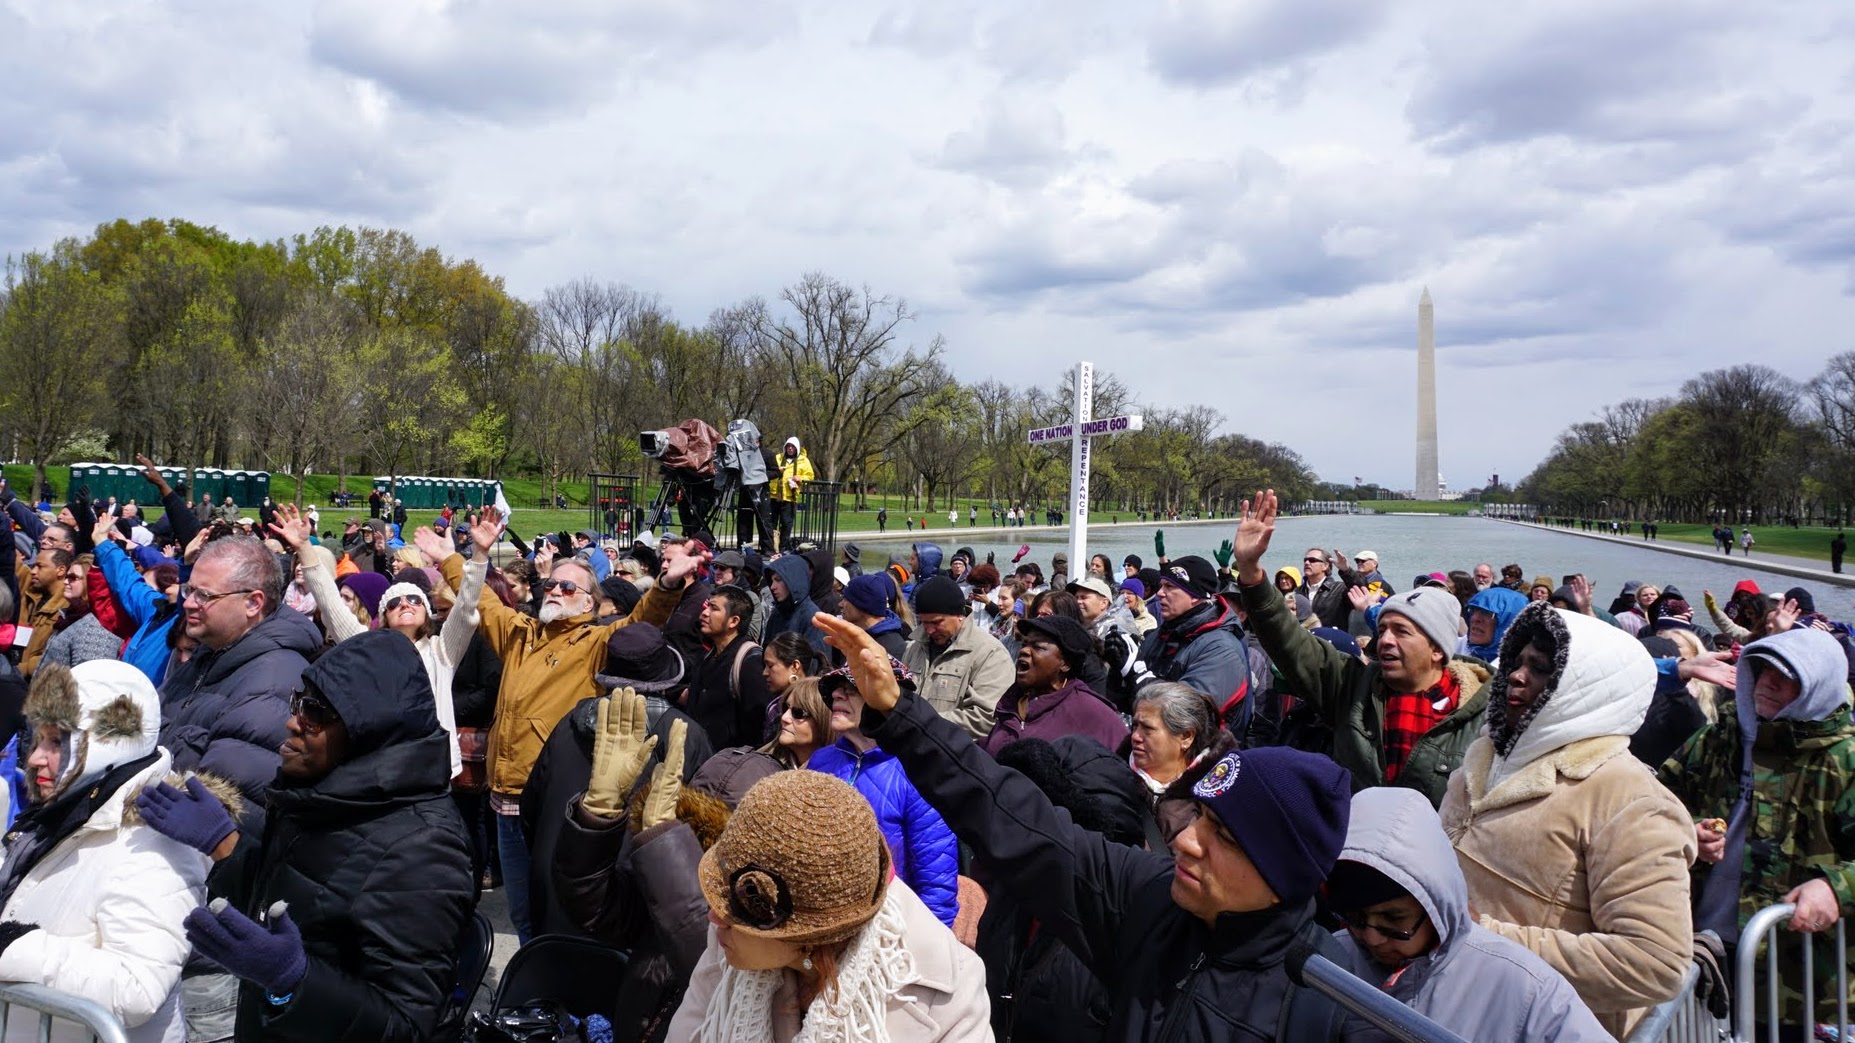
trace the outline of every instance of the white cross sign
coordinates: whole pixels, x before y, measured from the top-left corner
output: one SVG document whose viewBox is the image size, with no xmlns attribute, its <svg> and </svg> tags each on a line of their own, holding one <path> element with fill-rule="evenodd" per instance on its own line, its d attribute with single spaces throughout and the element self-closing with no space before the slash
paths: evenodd
<svg viewBox="0 0 1855 1043">
<path fill-rule="evenodd" d="M 1029 443 L 1037 446 L 1066 440 L 1072 443 L 1071 488 L 1069 498 L 1069 558 L 1072 575 L 1087 575 L 1086 551 L 1091 461 L 1091 444 L 1096 437 L 1143 430 L 1143 415 L 1127 415 L 1091 420 L 1093 371 L 1092 363 L 1080 362 L 1076 372 L 1073 419 L 1071 423 L 1036 429 L 1029 431 Z"/>
</svg>

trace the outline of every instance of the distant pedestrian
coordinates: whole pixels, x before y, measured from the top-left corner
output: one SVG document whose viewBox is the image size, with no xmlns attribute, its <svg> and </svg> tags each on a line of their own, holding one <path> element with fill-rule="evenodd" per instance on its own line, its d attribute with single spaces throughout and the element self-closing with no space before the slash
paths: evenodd
<svg viewBox="0 0 1855 1043">
<path fill-rule="evenodd" d="M 1830 543 L 1830 553 L 1832 572 L 1838 574 L 1842 573 L 1842 567 L 1847 545 L 1844 533 L 1840 529 Z"/>
<path fill-rule="evenodd" d="M 888 518 L 888 514 L 886 506 L 879 508 L 876 517 L 879 529 L 879 533 L 885 532 Z"/>
<path fill-rule="evenodd" d="M 1750 552 L 1756 541 L 1748 527 L 1743 527 L 1740 539 L 1740 545 L 1744 556 L 1750 557 Z"/>
<path fill-rule="evenodd" d="M 976 505 L 969 505 L 969 528 L 977 526 L 977 520 L 978 514 Z"/>
</svg>

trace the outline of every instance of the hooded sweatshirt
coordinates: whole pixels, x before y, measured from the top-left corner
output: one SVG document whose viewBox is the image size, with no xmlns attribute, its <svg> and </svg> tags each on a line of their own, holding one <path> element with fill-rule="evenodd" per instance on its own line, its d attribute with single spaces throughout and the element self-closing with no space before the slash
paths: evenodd
<svg viewBox="0 0 1855 1043">
<path fill-rule="evenodd" d="M 812 581 L 810 566 L 802 557 L 795 555 L 784 555 L 768 567 L 788 586 L 788 596 L 784 601 L 775 599 L 762 638 L 762 644 L 769 643 L 779 634 L 790 632 L 802 635 L 820 656 L 828 656 L 828 651 L 821 632 L 811 623 L 818 610 L 809 593 Z"/>
<path fill-rule="evenodd" d="M 787 439 L 781 452 L 777 458 L 778 470 L 777 478 L 769 481 L 771 495 L 774 500 L 797 503 L 803 490 L 804 484 L 814 479 L 815 471 L 798 438 L 794 436 Z M 784 450 L 791 450 L 790 455 Z"/>
<path fill-rule="evenodd" d="M 1471 644 L 1466 636 L 1462 640 L 1460 651 L 1498 667 L 1502 641 L 1514 620 L 1529 603 L 1527 596 L 1500 586 L 1478 592 L 1465 606 L 1463 618 L 1468 619 L 1468 611 L 1477 609 L 1488 612 L 1495 617 L 1495 628 L 1491 641 L 1485 645 Z"/>
<path fill-rule="evenodd" d="M 1692 957 L 1688 872 L 1697 844 L 1689 812 L 1629 752 L 1629 741 L 1644 719 L 1656 684 L 1655 665 L 1639 641 L 1596 619 L 1536 603 L 1521 611 L 1502 643 L 1502 660 L 1515 663 L 1528 645 L 1542 639 L 1551 645 L 1551 669 L 1543 691 L 1511 729 L 1505 720 L 1510 678 L 1498 672 L 1488 686 L 1487 732 L 1469 747 L 1461 768 L 1450 778 L 1441 813 L 1483 926 L 1524 945 L 1566 977 L 1607 1028 L 1621 1040 L 1647 1009 L 1675 995 Z"/>
<path fill-rule="evenodd" d="M 1846 662 L 1838 642 L 1822 632 L 1799 627 L 1767 637 L 1743 648 L 1735 684 L 1735 718 L 1738 725 L 1740 789 L 1729 814 L 1724 856 L 1707 877 L 1696 901 L 1696 928 L 1716 930 L 1724 940 L 1734 941 L 1738 938 L 1741 889 L 1747 839 L 1753 825 L 1752 798 L 1755 782 L 1753 750 L 1763 723 L 1757 714 L 1754 693 L 1757 678 L 1756 659 L 1777 661 L 1801 682 L 1800 695 L 1771 721 L 1820 722 L 1828 720 L 1849 703 L 1849 690 L 1845 676 Z M 1770 856 L 1760 853 L 1761 861 L 1768 861 Z"/>
<path fill-rule="evenodd" d="M 1380 964 L 1344 929 L 1335 934 L 1352 959 L 1348 970 L 1465 1039 L 1485 1043 L 1547 1043 L 1552 1041 L 1602 1043 L 1612 1038 L 1559 973 L 1528 949 L 1473 922 L 1469 916 L 1467 887 L 1439 818 L 1422 794 L 1403 787 L 1374 787 L 1355 794 L 1346 843 L 1339 860 L 1360 863 L 1380 872 L 1417 899 L 1437 933 L 1437 947 L 1401 968 Z"/>
</svg>

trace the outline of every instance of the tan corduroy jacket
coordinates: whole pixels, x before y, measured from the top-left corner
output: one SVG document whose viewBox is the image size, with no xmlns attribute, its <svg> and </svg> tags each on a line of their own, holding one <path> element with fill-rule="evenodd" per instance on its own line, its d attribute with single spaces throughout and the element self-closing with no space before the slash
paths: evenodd
<svg viewBox="0 0 1855 1043">
<path fill-rule="evenodd" d="M 581 700 L 598 694 L 595 676 L 605 662 L 607 640 L 613 631 L 639 621 L 663 626 L 680 602 L 682 590 L 666 591 L 659 585 L 648 591 L 628 616 L 605 625 L 594 625 L 592 615 L 575 616 L 544 625 L 538 620 L 508 608 L 486 584 L 479 597 L 482 634 L 503 663 L 502 682 L 487 744 L 486 763 L 492 792 L 512 796 L 520 794 L 542 748 L 555 726 Z M 443 576 L 453 593 L 461 586 L 465 557 L 454 554 L 440 566 Z"/>
<path fill-rule="evenodd" d="M 1467 881 L 1471 905 L 1482 925 L 1526 946 L 1566 977 L 1608 1030 L 1621 1039 L 1647 1009 L 1675 995 L 1692 956 L 1692 933 L 1688 869 L 1696 854 L 1696 832 L 1687 810 L 1628 750 L 1628 736 L 1604 735 L 1572 742 L 1531 762 L 1490 791 L 1486 788 L 1495 749 L 1487 736 L 1475 740 L 1449 784 L 1440 812 Z"/>
</svg>

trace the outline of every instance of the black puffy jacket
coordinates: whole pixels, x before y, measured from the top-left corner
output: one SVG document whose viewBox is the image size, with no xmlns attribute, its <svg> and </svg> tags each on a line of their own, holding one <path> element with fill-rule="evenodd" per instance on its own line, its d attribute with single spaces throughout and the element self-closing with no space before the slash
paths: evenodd
<svg viewBox="0 0 1855 1043">
<path fill-rule="evenodd" d="M 161 714 L 160 745 L 172 753 L 175 772 L 200 771 L 228 779 L 239 787 L 247 808 L 239 823 L 243 831 L 258 835 L 264 827 L 265 791 L 278 771 L 290 696 L 298 688 L 309 658 L 322 644 L 322 635 L 306 617 L 287 607 L 280 607 L 231 645 L 217 653 L 201 646 L 187 663 L 172 666 L 160 688 Z"/>
<path fill-rule="evenodd" d="M 1244 914 L 1224 914 L 1211 926 L 1171 902 L 1172 861 L 1164 855 L 1116 844 L 1076 825 L 1023 775 L 994 763 L 958 725 L 944 719 L 926 702 L 906 692 L 892 714 L 866 710 L 861 729 L 900 761 L 919 791 L 975 853 L 998 871 L 989 886 L 1009 896 L 1065 945 L 1107 988 L 1109 1020 L 1101 1039 L 1128 1043 L 1340 1038 L 1338 1010 L 1317 994 L 1292 986 L 1283 965 L 1291 944 L 1300 936 L 1332 953 L 1332 937 L 1313 923 L 1314 901 Z"/>
<path fill-rule="evenodd" d="M 261 842 L 247 842 L 215 872 L 210 884 L 250 917 L 260 919 L 273 902 L 284 900 L 304 939 L 309 969 L 287 1005 L 271 1006 L 259 985 L 241 985 L 236 1034 L 238 1039 L 413 1041 L 427 1039 L 454 984 L 459 934 L 476 900 L 471 854 L 463 822 L 449 796 L 449 741 L 437 721 L 427 674 L 413 643 L 393 631 L 371 631 L 335 646 L 305 673 L 333 705 L 349 733 L 347 759 L 319 781 L 303 785 L 280 776 L 268 793 L 270 812 Z"/>
</svg>

